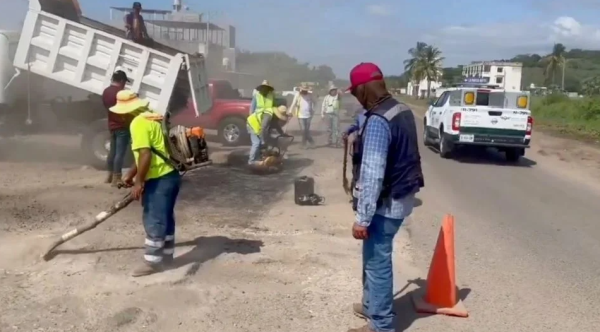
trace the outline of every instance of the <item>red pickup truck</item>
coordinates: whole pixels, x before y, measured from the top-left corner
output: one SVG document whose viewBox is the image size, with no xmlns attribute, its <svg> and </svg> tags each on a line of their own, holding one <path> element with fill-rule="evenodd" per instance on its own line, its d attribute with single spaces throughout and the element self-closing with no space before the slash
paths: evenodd
<svg viewBox="0 0 600 332">
<path fill-rule="evenodd" d="M 246 123 L 250 108 L 252 98 L 245 98 L 241 97 L 238 90 L 234 89 L 228 81 L 224 80 L 211 80 L 209 83 L 209 92 L 213 102 L 213 106 L 208 112 L 197 117 L 191 108 L 173 116 L 172 123 L 187 126 L 199 126 L 205 129 L 218 131 L 218 140 L 223 144 L 229 146 L 243 145 L 249 143 L 249 136 L 247 132 Z M 276 106 L 287 104 L 285 98 L 276 98 Z"/>
</svg>

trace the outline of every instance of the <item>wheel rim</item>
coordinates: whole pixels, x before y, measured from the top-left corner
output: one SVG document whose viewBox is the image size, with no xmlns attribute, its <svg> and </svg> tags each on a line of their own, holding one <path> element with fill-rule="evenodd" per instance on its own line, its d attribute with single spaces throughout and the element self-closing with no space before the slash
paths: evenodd
<svg viewBox="0 0 600 332">
<path fill-rule="evenodd" d="M 95 157 L 100 160 L 105 161 L 107 160 L 108 154 L 110 150 L 110 138 L 105 135 L 96 135 L 92 143 L 92 149 Z"/>
<path fill-rule="evenodd" d="M 223 131 L 223 135 L 226 141 L 230 142 L 234 142 L 238 140 L 240 136 L 240 132 L 239 127 L 233 124 L 229 124 L 225 126 Z"/>
</svg>

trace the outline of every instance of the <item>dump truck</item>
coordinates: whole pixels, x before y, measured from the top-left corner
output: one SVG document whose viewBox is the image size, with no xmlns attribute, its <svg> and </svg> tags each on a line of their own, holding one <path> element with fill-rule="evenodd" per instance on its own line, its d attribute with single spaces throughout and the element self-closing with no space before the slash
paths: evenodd
<svg viewBox="0 0 600 332">
<path fill-rule="evenodd" d="M 85 121 L 80 128 L 82 139 L 81 145 L 83 152 L 94 166 L 104 167 L 108 150 L 109 134 L 107 129 L 106 112 L 103 108 L 99 96 L 110 83 L 110 78 L 115 71 L 122 70 L 127 73 L 130 80 L 127 87 L 149 102 L 151 108 L 157 113 L 174 115 L 181 111 L 192 109 L 196 117 L 212 108 L 204 59 L 203 54 L 188 54 L 151 40 L 142 44 L 126 39 L 125 31 L 88 18 L 83 16 L 77 0 L 30 0 L 28 9 L 14 55 L 13 64 L 16 69 L 15 75 L 9 82 L 23 75 L 32 75 L 34 80 L 43 79 L 55 81 L 90 93 L 90 102 L 76 110 Z M 20 108 L 7 111 L 24 112 L 28 110 Z M 63 104 L 63 108 L 74 109 Z"/>
</svg>

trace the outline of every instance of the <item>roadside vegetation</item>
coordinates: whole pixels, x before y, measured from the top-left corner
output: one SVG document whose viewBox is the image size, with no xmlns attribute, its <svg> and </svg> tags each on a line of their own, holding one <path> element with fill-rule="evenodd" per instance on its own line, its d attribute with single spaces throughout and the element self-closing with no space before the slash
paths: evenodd
<svg viewBox="0 0 600 332">
<path fill-rule="evenodd" d="M 534 96 L 531 104 L 531 109 L 534 119 L 534 128 L 567 135 L 576 138 L 597 142 L 600 138 L 600 97 L 596 96 L 590 96 L 579 98 L 570 98 L 560 93 L 555 93 L 544 97 L 540 97 Z"/>
</svg>

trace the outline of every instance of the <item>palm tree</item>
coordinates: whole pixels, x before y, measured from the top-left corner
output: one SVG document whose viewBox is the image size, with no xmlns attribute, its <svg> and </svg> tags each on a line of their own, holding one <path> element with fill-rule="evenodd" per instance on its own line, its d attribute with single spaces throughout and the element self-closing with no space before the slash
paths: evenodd
<svg viewBox="0 0 600 332">
<path fill-rule="evenodd" d="M 415 71 L 422 73 L 425 79 L 427 79 L 427 98 L 430 98 L 431 88 L 431 82 L 440 80 L 442 75 L 442 63 L 444 59 L 440 50 L 434 46 L 428 45 L 423 51 L 421 58 L 417 63 L 417 70 Z"/>
<path fill-rule="evenodd" d="M 541 60 L 546 64 L 544 71 L 544 75 L 545 75 L 547 80 L 549 80 L 553 84 L 555 84 L 555 74 L 559 67 L 564 66 L 565 62 L 564 53 L 565 55 L 566 47 L 562 43 L 554 44 L 553 49 L 551 54 Z"/>
<path fill-rule="evenodd" d="M 408 49 L 408 51 L 410 58 L 404 61 L 405 70 L 409 75 L 410 79 L 415 87 L 419 90 L 419 85 L 422 80 L 425 79 L 425 74 L 419 68 L 418 64 L 424 52 L 428 45 L 423 42 L 417 42 L 416 47 Z"/>
</svg>

